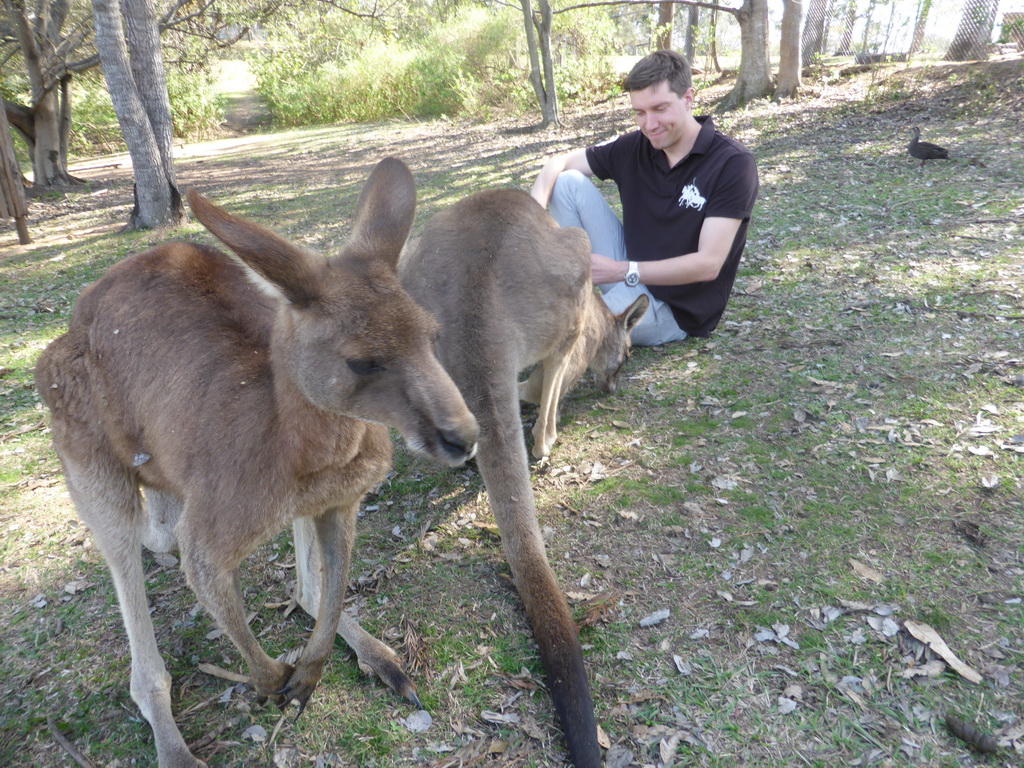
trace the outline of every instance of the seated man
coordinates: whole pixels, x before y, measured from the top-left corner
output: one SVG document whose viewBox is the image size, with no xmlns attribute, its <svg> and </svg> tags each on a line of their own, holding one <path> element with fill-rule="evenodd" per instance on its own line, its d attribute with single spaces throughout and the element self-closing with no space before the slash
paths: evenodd
<svg viewBox="0 0 1024 768">
<path fill-rule="evenodd" d="M 663 49 L 648 55 L 636 64 L 624 82 L 640 129 L 612 140 L 548 159 L 530 193 L 561 225 L 581 227 L 589 234 L 592 250 L 592 281 L 601 288 L 606 302 L 616 314 L 628 307 L 640 292 L 647 292 L 652 305 L 632 334 L 634 344 L 655 345 L 697 336 L 709 336 L 720 320 L 735 279 L 759 185 L 754 158 L 744 146 L 716 130 L 710 116 L 694 117 L 691 69 L 686 57 Z M 624 215 L 621 223 L 588 176 L 616 181 Z"/>
</svg>

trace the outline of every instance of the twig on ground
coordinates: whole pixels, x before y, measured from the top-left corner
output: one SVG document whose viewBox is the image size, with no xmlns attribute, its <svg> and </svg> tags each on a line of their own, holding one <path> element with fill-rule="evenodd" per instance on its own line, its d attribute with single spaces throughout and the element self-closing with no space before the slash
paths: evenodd
<svg viewBox="0 0 1024 768">
<path fill-rule="evenodd" d="M 95 768 L 94 764 L 82 755 L 79 751 L 58 729 L 52 715 L 47 715 L 47 724 L 56 741 L 69 755 L 76 763 L 84 768 Z"/>
</svg>

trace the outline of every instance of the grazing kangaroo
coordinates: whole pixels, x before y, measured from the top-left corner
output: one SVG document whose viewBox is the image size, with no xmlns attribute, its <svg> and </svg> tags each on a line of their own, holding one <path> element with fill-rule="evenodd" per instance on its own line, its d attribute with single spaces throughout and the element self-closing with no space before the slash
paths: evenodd
<svg viewBox="0 0 1024 768">
<path fill-rule="evenodd" d="M 92 531 L 112 573 L 132 654 L 131 694 L 153 729 L 160 768 L 194 768 L 205 764 L 191 755 L 172 717 L 170 680 L 158 651 L 145 593 L 140 544 L 168 547 L 176 537 L 183 569 L 198 598 L 245 656 L 257 694 L 283 706 L 297 700 L 300 714 L 318 683 L 339 625 L 363 664 L 415 701 L 415 694 L 394 653 L 342 613 L 358 503 L 384 477 L 392 461 L 388 424 L 398 429 L 412 448 L 453 466 L 473 456 L 479 429 L 454 384 L 431 351 L 438 324 L 401 288 L 394 270 L 413 218 L 416 186 L 403 163 L 387 158 L 376 167 L 360 195 L 353 234 L 338 257 L 322 259 L 190 192 L 190 204 L 197 218 L 234 252 L 232 257 L 210 247 L 180 242 L 161 245 L 121 262 L 80 295 L 67 333 L 49 345 L 37 364 L 36 384 L 52 415 L 53 439 L 75 507 Z M 296 517 L 310 522 L 324 568 L 316 575 L 323 596 L 309 643 L 294 667 L 266 656 L 247 624 L 236 571 L 242 560 Z"/>
<path fill-rule="evenodd" d="M 541 402 L 534 433 L 534 456 L 547 455 L 555 438 L 558 402 L 590 365 L 600 385 L 613 390 L 618 373 L 630 350 L 629 331 L 647 310 L 648 300 L 644 295 L 620 316 L 614 316 L 595 292 L 590 281 L 590 243 L 582 229 L 562 229 L 525 191 L 495 190 L 468 197 L 430 219 L 416 249 L 404 256 L 398 268 L 404 287 L 442 323 L 436 354 L 457 385 L 481 426 L 478 463 L 501 534 L 503 547 L 535 636 L 572 761 L 577 768 L 593 768 L 601 764 L 593 707 L 576 626 L 546 556 L 538 524 L 520 415 L 519 397 Z M 519 372 L 536 362 L 540 365 L 522 386 L 517 383 Z"/>
</svg>

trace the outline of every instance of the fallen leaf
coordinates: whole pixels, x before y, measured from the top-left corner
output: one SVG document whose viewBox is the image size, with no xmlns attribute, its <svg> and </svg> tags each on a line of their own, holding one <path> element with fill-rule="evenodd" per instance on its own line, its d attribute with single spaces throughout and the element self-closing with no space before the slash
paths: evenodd
<svg viewBox="0 0 1024 768">
<path fill-rule="evenodd" d="M 680 739 L 680 734 L 676 733 L 667 739 L 662 739 L 659 744 L 659 754 L 663 765 L 670 766 L 676 753 Z"/>
<path fill-rule="evenodd" d="M 517 724 L 520 719 L 518 713 L 508 713 L 504 714 L 488 710 L 484 710 L 481 714 L 482 719 L 488 722 L 500 725 L 504 725 Z"/>
<path fill-rule="evenodd" d="M 782 696 L 778 697 L 778 709 L 781 714 L 791 714 L 797 707 L 797 702 L 793 699 Z"/>
<path fill-rule="evenodd" d="M 904 625 L 913 637 L 925 644 L 963 677 L 973 683 L 977 684 L 982 682 L 982 676 L 968 665 L 958 658 L 934 629 L 926 624 L 905 619 Z"/>
<path fill-rule="evenodd" d="M 607 750 L 611 747 L 611 743 L 610 739 L 601 726 L 598 723 L 597 728 L 597 734 L 599 746 L 606 750 Z"/>
<path fill-rule="evenodd" d="M 605 763 L 605 768 L 628 768 L 634 761 L 634 753 L 626 747 L 621 745 L 614 745 L 608 751 Z"/>
<path fill-rule="evenodd" d="M 301 761 L 301 757 L 297 748 L 294 744 L 282 744 L 275 746 L 273 761 L 275 768 L 294 768 L 299 765 Z"/>
<path fill-rule="evenodd" d="M 915 677 L 926 677 L 931 678 L 940 676 L 946 670 L 946 664 L 939 659 L 934 659 L 923 665 L 910 667 L 905 669 L 901 672 L 901 676 L 907 679 L 911 679 Z"/>
<path fill-rule="evenodd" d="M 880 584 L 885 581 L 885 576 L 875 569 L 850 557 L 849 562 L 855 572 L 859 576 L 865 580 Z"/>
<path fill-rule="evenodd" d="M 422 733 L 428 730 L 432 723 L 432 716 L 425 710 L 418 710 L 406 718 L 400 718 L 399 722 L 409 730 L 415 733 Z"/>
<path fill-rule="evenodd" d="M 685 676 L 689 676 L 693 674 L 693 670 L 692 665 L 685 661 L 678 655 L 673 655 L 673 661 L 679 673 Z"/>
<path fill-rule="evenodd" d="M 661 609 L 641 619 L 639 623 L 641 627 L 650 627 L 661 623 L 670 617 L 670 609 Z"/>
<path fill-rule="evenodd" d="M 255 742 L 260 743 L 264 742 L 267 737 L 267 732 L 265 728 L 257 724 L 258 725 L 252 725 L 243 732 L 243 737 L 247 738 Z"/>
</svg>

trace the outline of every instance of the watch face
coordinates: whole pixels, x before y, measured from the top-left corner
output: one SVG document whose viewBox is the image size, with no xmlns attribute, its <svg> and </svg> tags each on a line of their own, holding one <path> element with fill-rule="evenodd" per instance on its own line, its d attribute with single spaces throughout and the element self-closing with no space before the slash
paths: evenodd
<svg viewBox="0 0 1024 768">
<path fill-rule="evenodd" d="M 625 284 L 630 287 L 635 287 L 639 282 L 639 274 L 638 265 L 634 262 L 629 262 L 628 269 L 624 279 Z"/>
</svg>

